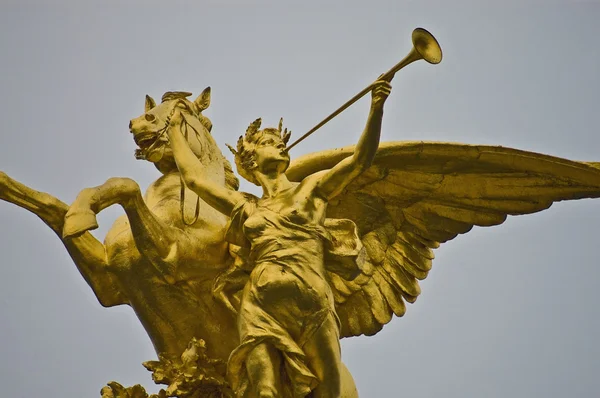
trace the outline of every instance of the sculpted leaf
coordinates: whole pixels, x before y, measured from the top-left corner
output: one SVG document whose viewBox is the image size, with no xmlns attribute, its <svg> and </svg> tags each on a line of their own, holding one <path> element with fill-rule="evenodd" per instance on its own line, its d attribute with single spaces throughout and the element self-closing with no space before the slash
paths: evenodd
<svg viewBox="0 0 600 398">
<path fill-rule="evenodd" d="M 101 389 L 101 398 L 162 398 L 164 395 L 163 391 L 161 390 L 158 395 L 154 394 L 149 396 L 145 390 L 142 386 L 138 384 L 131 387 L 125 387 L 118 383 L 113 381 L 108 383 L 108 385 Z M 161 392 L 163 394 L 161 397 Z"/>
<path fill-rule="evenodd" d="M 218 397 L 226 397 L 233 396 L 225 377 L 226 364 L 224 361 L 209 358 L 206 353 L 206 343 L 202 340 L 192 339 L 187 348 L 177 360 L 171 360 L 163 356 L 157 361 L 149 361 L 142 364 L 153 373 L 152 378 L 156 383 L 168 385 L 165 393 L 170 397 L 188 398 L 197 397 L 209 397 L 216 393 Z"/>
</svg>

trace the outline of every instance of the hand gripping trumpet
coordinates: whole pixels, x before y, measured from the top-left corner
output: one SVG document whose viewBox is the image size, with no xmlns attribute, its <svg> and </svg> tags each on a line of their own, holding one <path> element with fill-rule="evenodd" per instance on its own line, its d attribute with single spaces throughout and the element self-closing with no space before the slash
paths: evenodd
<svg viewBox="0 0 600 398">
<path fill-rule="evenodd" d="M 438 64 L 442 59 L 442 51 L 437 41 L 433 35 L 423 28 L 416 28 L 412 34 L 413 47 L 406 57 L 396 64 L 388 71 L 378 78 L 378 80 L 385 80 L 390 82 L 394 76 L 396 72 L 408 65 L 418 60 L 422 59 L 432 64 Z M 361 98 L 375 87 L 373 82 L 345 103 L 339 108 L 310 130 L 286 148 L 288 152 L 295 146 Z"/>
</svg>

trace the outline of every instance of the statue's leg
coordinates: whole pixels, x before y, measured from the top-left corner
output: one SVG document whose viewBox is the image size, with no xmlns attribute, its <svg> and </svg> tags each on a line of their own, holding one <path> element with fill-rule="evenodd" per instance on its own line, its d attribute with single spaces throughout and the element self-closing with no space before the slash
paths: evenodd
<svg viewBox="0 0 600 398">
<path fill-rule="evenodd" d="M 136 182 L 128 178 L 111 178 L 105 183 L 97 187 L 82 190 L 67 212 L 62 236 L 67 237 L 77 236 L 83 232 L 97 227 L 96 214 L 111 205 L 118 204 L 122 206 L 128 218 L 137 249 L 143 255 L 167 278 L 173 275 L 176 262 L 177 245 L 181 245 L 187 238 L 180 229 L 166 224 L 156 217 L 144 202 L 140 188 Z"/>
<path fill-rule="evenodd" d="M 35 214 L 40 218 L 56 233 L 60 235 L 62 231 L 63 218 L 66 213 L 68 206 L 58 199 L 46 193 L 36 191 L 22 184 L 11 178 L 3 172 L 0 172 L 0 199 L 14 204 Z"/>
<path fill-rule="evenodd" d="M 127 302 L 120 292 L 114 276 L 107 269 L 107 257 L 104 245 L 90 234 L 86 233 L 73 240 L 62 240 L 67 250 L 81 274 L 91 287 L 102 305 L 109 306 L 123 304 Z M 61 238 L 64 220 L 68 207 L 65 203 L 47 193 L 36 191 L 13 179 L 4 173 L 0 171 L 0 199 L 14 204 L 35 214 Z"/>
<path fill-rule="evenodd" d="M 268 398 L 275 398 L 282 397 L 282 389 L 280 376 L 281 362 L 281 355 L 276 348 L 266 343 L 263 343 L 256 346 L 249 354 L 246 359 L 246 369 L 253 394 L 248 395 L 253 397 Z"/>
<path fill-rule="evenodd" d="M 319 384 L 311 393 L 311 398 L 339 398 L 341 395 L 341 372 L 342 368 L 341 357 L 341 352 L 339 342 L 339 337 L 337 331 L 337 326 L 333 317 L 328 317 L 324 323 L 317 330 L 309 341 L 305 344 L 303 348 L 309 362 L 311 370 L 313 371 L 319 380 Z"/>
<path fill-rule="evenodd" d="M 357 398 L 359 397 L 357 388 L 354 380 L 350 372 L 343 362 L 341 365 L 341 393 L 340 398 Z"/>
</svg>

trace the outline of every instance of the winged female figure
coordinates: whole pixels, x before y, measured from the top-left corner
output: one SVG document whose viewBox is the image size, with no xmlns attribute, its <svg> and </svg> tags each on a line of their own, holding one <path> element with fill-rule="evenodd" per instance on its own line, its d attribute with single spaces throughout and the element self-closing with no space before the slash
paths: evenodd
<svg viewBox="0 0 600 398">
<path fill-rule="evenodd" d="M 28 188 L 0 171 L 0 198 L 35 213 L 58 234 L 81 272 L 104 306 L 131 304 L 146 329 L 160 357 L 176 360 L 191 340 L 202 339 L 209 359 L 229 360 L 227 373 L 238 396 L 327 397 L 357 397 L 355 385 L 340 360 L 339 338 L 377 333 L 421 294 L 418 281 L 427 277 L 432 265 L 433 249 L 476 226 L 499 225 L 510 215 L 527 214 L 547 209 L 555 201 L 600 197 L 600 163 L 573 161 L 509 148 L 446 143 L 392 142 L 379 144 L 383 107 L 391 86 L 381 80 L 374 85 L 370 114 L 359 145 L 307 155 L 291 162 L 288 154 L 290 133 L 282 127 L 260 129 L 260 119 L 252 123 L 233 151 L 240 176 L 264 188 L 262 198 L 236 191 L 237 181 L 210 134 L 210 121 L 201 114 L 210 101 L 209 89 L 191 103 L 184 92 L 167 92 L 159 106 L 147 96 L 144 115 L 132 120 L 130 129 L 145 158 L 154 163 L 164 175 L 151 186 L 143 199 L 137 184 L 127 179 L 111 179 L 101 186 L 84 190 L 70 208 L 54 197 Z M 86 231 L 96 227 L 95 214 L 113 203 L 122 205 L 128 217 L 119 219 L 102 245 Z M 181 356 L 183 378 L 190 379 L 188 366 L 199 369 L 189 347 Z M 211 206 L 198 205 L 195 197 L 181 187 L 180 175 L 189 189 Z M 172 393 L 182 397 L 202 392 L 181 389 Z M 236 312 L 237 321 L 224 310 L 226 306 Z M 212 298 L 222 298 L 223 307 Z M 195 206 L 197 214 L 189 221 Z"/>
<path fill-rule="evenodd" d="M 188 148 L 181 131 L 186 122 L 177 112 L 172 119 L 169 136 L 177 164 L 187 186 L 217 210 L 231 218 L 225 239 L 239 247 L 243 261 L 236 266 L 247 274 L 236 304 L 240 343 L 230 357 L 228 367 L 230 382 L 240 396 L 338 397 L 340 392 L 340 352 L 338 338 L 375 334 L 395 316 L 403 316 L 407 304 L 415 302 L 421 291 L 418 282 L 427 276 L 434 258 L 433 249 L 476 226 L 500 225 L 509 215 L 527 214 L 547 209 L 554 201 L 600 197 L 600 164 L 573 161 L 509 148 L 445 143 L 399 142 L 379 144 L 384 102 L 390 91 L 389 83 L 378 80 L 372 93 L 371 108 L 365 130 L 356 146 L 307 155 L 291 163 L 286 149 L 289 133 L 281 127 L 260 129 L 260 120 L 253 122 L 233 150 L 239 175 L 263 188 L 262 198 L 212 185 Z"/>
<path fill-rule="evenodd" d="M 222 162 L 211 167 L 194 159 L 223 159 L 214 141 L 193 145 L 191 160 L 187 141 L 182 142 L 180 129 L 199 129 L 200 134 L 189 134 L 186 139 L 192 142 L 208 135 L 186 111 L 195 107 L 179 98 L 167 98 L 158 107 L 147 99 L 146 112 L 136 120 L 168 126 L 168 135 L 159 136 L 161 145 L 171 146 L 188 185 L 215 207 L 228 202 L 217 211 L 233 217 L 226 226 L 227 217 L 218 218 L 211 206 L 200 206 L 201 211 L 188 240 L 173 237 L 179 245 L 192 245 L 168 258 L 172 267 L 160 268 L 145 261 L 156 259 L 156 250 L 144 243 L 145 226 L 158 238 L 151 242 L 164 243 L 164 235 L 148 217 L 137 217 L 136 203 L 130 203 L 131 181 L 111 179 L 92 199 L 107 201 L 93 205 L 94 212 L 116 202 L 111 196 L 123 195 L 134 229 L 128 234 L 118 233 L 129 224 L 120 221 L 115 235 L 125 240 L 123 244 L 109 239 L 104 249 L 84 229 L 94 227 L 92 221 L 74 237 L 62 241 L 103 305 L 108 306 L 126 303 L 135 308 L 159 353 L 177 357 L 193 337 L 205 340 L 211 357 L 226 359 L 234 349 L 229 372 L 239 391 L 251 393 L 266 385 L 265 395 L 289 385 L 288 373 L 298 377 L 296 396 L 312 388 L 314 393 L 321 386 L 321 394 L 335 393 L 336 386 L 324 377 L 336 373 L 336 367 L 318 368 L 326 355 L 338 359 L 337 337 L 375 334 L 396 315 L 401 317 L 420 294 L 419 280 L 426 278 L 432 266 L 433 249 L 476 226 L 499 225 L 510 215 L 528 214 L 546 209 L 555 201 L 600 197 L 600 164 L 592 162 L 578 162 L 510 148 L 449 143 L 393 142 L 379 144 L 371 164 L 330 199 L 320 190 L 312 203 L 306 195 L 293 196 L 294 192 L 310 193 L 330 172 L 354 161 L 366 137 L 378 137 L 381 120 L 381 106 L 388 92 L 381 86 L 379 104 L 373 108 L 360 145 L 310 154 L 290 162 L 284 147 L 290 135 L 280 128 L 260 130 L 256 121 L 234 151 L 240 175 L 267 186 L 263 199 L 237 192 L 226 185 Z M 290 311 L 301 311 L 307 303 L 288 293 L 289 284 L 271 283 L 285 278 L 257 269 L 286 270 L 286 278 L 295 278 L 287 267 L 260 265 L 252 255 L 252 242 L 293 245 L 292 249 L 312 247 L 304 242 L 316 237 L 323 244 L 320 274 L 311 267 L 297 269 L 312 275 L 311 284 L 299 283 L 296 287 L 322 288 L 314 294 L 318 300 L 325 293 L 327 312 L 315 313 L 315 317 L 286 319 L 296 330 L 281 328 L 290 338 L 260 339 L 253 322 L 238 322 L 246 344 L 241 343 L 232 318 L 227 327 L 214 327 L 227 317 L 210 296 L 220 296 L 228 276 L 240 277 L 229 285 L 239 289 L 228 306 L 242 314 L 245 308 L 259 309 L 264 321 L 267 308 L 255 307 L 265 289 L 274 295 L 273 303 L 289 307 Z M 61 237 L 68 206 L 47 194 L 30 189 L 0 172 L 0 198 L 33 211 Z M 156 214 L 169 225 L 181 226 L 179 173 L 169 173 L 145 199 L 156 211 L 169 206 Z M 337 338 L 324 337 L 328 350 L 311 354 L 309 344 L 295 334 L 304 326 L 322 321 Z M 206 266 L 206 242 L 220 249 L 216 265 Z M 357 396 L 350 375 L 342 376 L 342 397 Z M 215 188 L 201 181 L 208 172 L 226 201 L 201 191 Z M 225 232 L 239 255 L 231 271 L 224 236 Z M 145 139 L 152 126 L 146 127 L 131 131 Z M 310 256 L 321 257 L 320 253 L 296 253 L 293 249 L 285 256 Z M 199 109 L 206 108 L 207 91 L 197 99 Z M 167 116 L 180 105 L 184 117 L 175 114 L 169 125 Z M 188 194 L 185 207 L 192 210 L 196 199 Z M 268 228 L 276 239 L 270 243 L 261 229 Z M 284 374 L 273 370 L 278 361 L 286 365 Z M 273 341 L 294 342 L 287 346 L 274 346 Z M 268 256 L 265 245 L 257 254 Z M 284 391 L 281 396 L 294 396 L 294 391 Z M 69 212 L 82 208 L 80 200 Z M 122 262 L 133 262 L 131 267 L 123 267 Z M 141 245 L 134 244 L 130 239 L 140 239 Z M 265 169 L 266 177 L 255 173 Z M 247 371 L 262 368 L 265 373 Z M 278 180 L 264 179 L 277 174 Z M 158 144 L 149 146 L 163 152 Z M 317 208 L 301 208 L 311 203 Z M 182 253 L 191 257 L 183 262 Z M 260 349 L 272 356 L 261 356 Z M 279 259 L 260 257 L 273 262 Z"/>
<path fill-rule="evenodd" d="M 327 203 L 334 198 L 353 180 L 370 166 L 378 147 L 383 113 L 383 105 L 391 89 L 389 83 L 382 80 L 374 87 L 370 113 L 366 127 L 353 156 L 343 160 L 330 169 L 308 176 L 298 183 L 290 182 L 285 173 L 291 161 L 285 147 L 290 134 L 282 129 L 281 121 L 278 129 L 270 128 L 260 130 L 260 120 L 255 121 L 240 139 L 234 152 L 239 174 L 263 188 L 263 196 L 258 198 L 211 183 L 206 173 L 189 148 L 179 128 L 184 119 L 178 111 L 173 115 L 169 132 L 174 155 L 186 185 L 214 208 L 232 218 L 226 236 L 232 243 L 249 249 L 246 260 L 250 265 L 249 279 L 243 289 L 238 315 L 240 344 L 230 355 L 228 371 L 233 388 L 241 396 L 279 397 L 284 396 L 303 397 L 312 392 L 314 397 L 339 397 L 341 389 L 340 327 L 335 310 L 334 296 L 326 273 L 326 252 L 349 259 L 337 271 L 351 279 L 360 273 L 361 244 L 352 222 L 338 222 L 335 227 L 343 231 L 337 235 L 345 238 L 340 244 L 325 226 Z"/>
</svg>

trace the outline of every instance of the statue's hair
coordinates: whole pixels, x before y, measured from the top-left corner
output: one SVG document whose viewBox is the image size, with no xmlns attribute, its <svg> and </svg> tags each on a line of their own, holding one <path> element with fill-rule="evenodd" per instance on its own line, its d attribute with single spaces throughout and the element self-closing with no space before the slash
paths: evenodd
<svg viewBox="0 0 600 398">
<path fill-rule="evenodd" d="M 282 139 L 286 145 L 291 136 L 291 131 L 283 130 L 283 118 L 280 119 L 278 128 L 266 128 L 259 131 L 262 121 L 259 117 L 249 125 L 246 131 L 245 135 L 239 137 L 236 150 L 231 145 L 226 145 L 234 155 L 237 171 L 244 179 L 257 185 L 260 185 L 253 175 L 253 170 L 256 166 L 255 161 L 255 149 L 259 139 L 266 134 L 273 135 Z"/>
<path fill-rule="evenodd" d="M 226 185 L 230 188 L 237 191 L 239 188 L 239 181 L 232 169 L 231 163 L 223 156 L 225 179 Z"/>
</svg>

